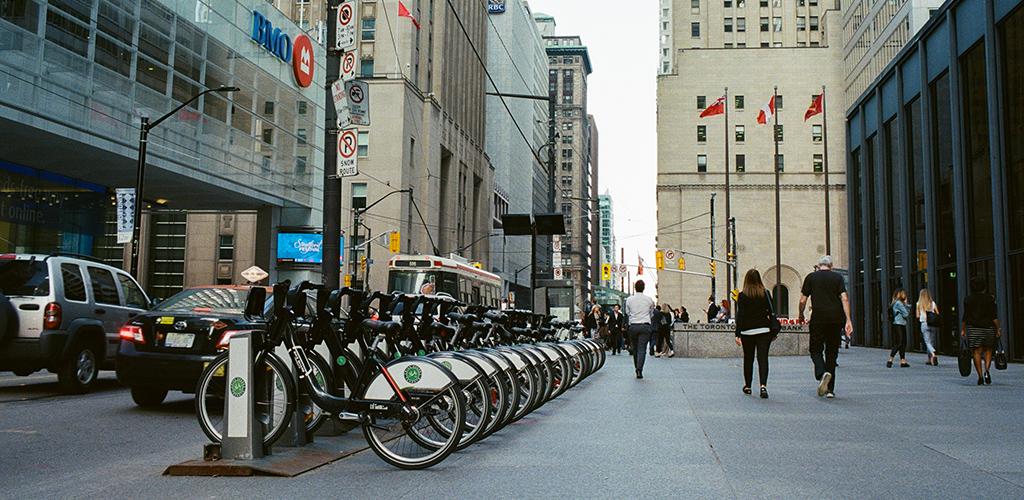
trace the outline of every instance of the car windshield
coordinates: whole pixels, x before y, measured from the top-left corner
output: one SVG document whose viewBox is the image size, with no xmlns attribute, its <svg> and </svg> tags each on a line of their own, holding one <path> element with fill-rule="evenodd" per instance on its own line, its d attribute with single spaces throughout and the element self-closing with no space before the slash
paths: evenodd
<svg viewBox="0 0 1024 500">
<path fill-rule="evenodd" d="M 244 311 L 248 290 L 244 289 L 224 288 L 214 288 L 193 288 L 184 290 L 174 295 L 157 305 L 153 310 L 165 312 L 196 312 L 207 313 L 236 314 L 241 315 Z"/>
<path fill-rule="evenodd" d="M 0 263 L 0 288 L 5 296 L 47 296 L 50 290 L 49 275 L 46 262 L 33 260 L 10 260 Z"/>
</svg>

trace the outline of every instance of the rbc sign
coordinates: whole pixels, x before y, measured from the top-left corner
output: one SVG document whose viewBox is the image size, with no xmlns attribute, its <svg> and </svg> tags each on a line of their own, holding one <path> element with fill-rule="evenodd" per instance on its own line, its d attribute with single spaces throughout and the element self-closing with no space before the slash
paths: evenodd
<svg viewBox="0 0 1024 500">
<path fill-rule="evenodd" d="M 300 87 L 307 87 L 312 84 L 313 74 L 313 50 L 311 40 L 304 34 L 298 35 L 293 42 L 288 35 L 272 25 L 271 21 L 257 11 L 253 11 L 253 22 L 251 38 L 254 42 L 263 47 L 284 63 L 292 63 L 295 79 Z"/>
</svg>

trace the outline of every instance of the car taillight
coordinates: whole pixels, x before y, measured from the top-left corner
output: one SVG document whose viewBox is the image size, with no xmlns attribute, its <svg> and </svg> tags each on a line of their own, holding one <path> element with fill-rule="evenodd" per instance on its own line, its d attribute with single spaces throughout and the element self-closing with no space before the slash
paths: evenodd
<svg viewBox="0 0 1024 500">
<path fill-rule="evenodd" d="M 252 330 L 229 330 L 222 333 L 220 340 L 217 342 L 216 349 L 227 349 L 230 343 L 230 339 L 234 336 L 246 333 L 252 333 Z"/>
<path fill-rule="evenodd" d="M 62 319 L 62 313 L 60 305 L 54 302 L 46 304 L 44 311 L 43 328 L 46 330 L 58 329 L 61 325 Z"/>
<path fill-rule="evenodd" d="M 143 344 L 145 343 L 141 326 L 125 325 L 120 329 L 119 334 L 121 340 Z"/>
</svg>

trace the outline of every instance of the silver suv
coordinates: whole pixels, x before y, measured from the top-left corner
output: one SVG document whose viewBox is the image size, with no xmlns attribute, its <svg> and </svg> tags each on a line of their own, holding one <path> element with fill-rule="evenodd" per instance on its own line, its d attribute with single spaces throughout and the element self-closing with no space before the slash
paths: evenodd
<svg viewBox="0 0 1024 500">
<path fill-rule="evenodd" d="M 95 382 L 99 369 L 112 369 L 119 344 L 119 328 L 128 320 L 149 308 L 150 300 L 134 278 L 123 271 L 88 257 L 68 255 L 0 254 L 0 370 L 25 376 L 44 368 L 57 374 L 62 391 L 74 393 L 85 392 Z"/>
</svg>

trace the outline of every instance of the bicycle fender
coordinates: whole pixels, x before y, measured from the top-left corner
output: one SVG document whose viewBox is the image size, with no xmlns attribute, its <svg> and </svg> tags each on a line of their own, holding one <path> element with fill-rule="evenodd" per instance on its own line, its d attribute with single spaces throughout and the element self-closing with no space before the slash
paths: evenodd
<svg viewBox="0 0 1024 500">
<path fill-rule="evenodd" d="M 391 376 L 398 387 L 404 391 L 424 391 L 431 392 L 444 390 L 459 381 L 454 374 L 438 362 L 428 358 L 416 356 L 393 360 L 383 367 Z M 365 390 L 363 399 L 370 400 L 391 400 L 397 398 L 383 370 L 375 376 Z"/>
</svg>

